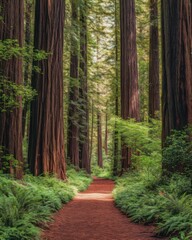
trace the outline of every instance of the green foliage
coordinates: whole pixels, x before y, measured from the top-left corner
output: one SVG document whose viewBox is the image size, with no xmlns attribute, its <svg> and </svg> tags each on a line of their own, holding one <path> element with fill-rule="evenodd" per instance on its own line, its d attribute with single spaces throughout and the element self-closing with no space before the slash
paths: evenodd
<svg viewBox="0 0 192 240">
<path fill-rule="evenodd" d="M 117 185 L 114 191 L 115 202 L 120 209 L 129 216 L 134 222 L 145 223 L 157 223 L 157 234 L 165 236 L 170 235 L 174 235 L 179 233 L 183 233 L 187 237 L 191 231 L 192 233 L 192 190 L 191 181 L 189 178 L 178 175 L 173 175 L 172 178 L 164 178 L 156 177 L 151 174 L 149 175 L 145 173 L 140 174 L 132 173 L 125 176 L 117 181 Z"/>
<path fill-rule="evenodd" d="M 192 143 L 189 138 L 189 130 L 184 130 L 186 131 L 172 131 L 172 135 L 168 137 L 166 141 L 166 145 L 164 149 L 163 150 L 163 162 L 165 170 L 169 173 L 179 172 L 191 176 L 192 174 Z"/>
<path fill-rule="evenodd" d="M 19 85 L 13 82 L 12 79 L 7 79 L 9 78 L 5 75 L 4 77 L 3 68 L 1 72 L 0 70 L 0 111 L 2 112 L 11 111 L 11 110 L 20 106 L 21 102 L 21 96 L 22 98 L 22 102 L 23 106 L 26 102 L 30 102 L 36 94 L 36 91 L 32 89 L 29 83 L 24 85 L 21 84 Z M 42 60 L 47 59 L 48 55 L 49 54 L 44 51 L 36 50 L 31 46 L 21 47 L 16 39 L 7 39 L 3 40 L 0 40 L 0 61 L 7 61 L 14 58 L 20 59 L 24 59 L 25 62 L 31 62 L 32 58 L 36 63 L 33 70 L 39 72 L 40 70 L 38 66 L 37 65 L 38 62 Z"/>
<path fill-rule="evenodd" d="M 148 172 L 154 172 L 155 175 L 159 170 L 158 174 L 162 174 L 160 170 L 162 154 L 161 153 L 160 128 L 160 121 L 156 120 L 152 120 L 150 123 L 144 122 L 137 122 L 133 119 L 127 120 L 123 120 L 119 118 L 113 118 L 110 122 L 112 128 L 116 125 L 116 130 L 120 136 L 123 143 L 125 144 L 133 150 L 132 157 L 132 168 L 139 170 L 144 170 Z"/>
<path fill-rule="evenodd" d="M 3 78 L 4 77 L 0 76 L 0 110 L 1 112 L 10 111 L 14 108 L 19 107 L 21 100 L 19 97 L 22 97 L 22 104 L 24 105 L 26 101 L 27 102 L 31 101 L 36 94 L 36 91 L 34 90 L 29 86 L 19 85 L 12 82 Z"/>
<path fill-rule="evenodd" d="M 52 213 L 62 207 L 62 204 L 66 203 L 71 200 L 78 191 L 86 189 L 89 184 L 90 184 L 91 180 L 84 172 L 76 172 L 72 169 L 68 169 L 68 178 L 67 182 L 62 181 L 55 178 L 47 176 L 43 177 L 34 177 L 30 175 L 26 175 L 22 181 L 16 181 L 5 175 L 0 175 L 0 240 L 22 240 L 39 239 L 39 235 L 40 231 L 39 226 L 43 226 L 45 222 L 49 221 Z"/>
</svg>

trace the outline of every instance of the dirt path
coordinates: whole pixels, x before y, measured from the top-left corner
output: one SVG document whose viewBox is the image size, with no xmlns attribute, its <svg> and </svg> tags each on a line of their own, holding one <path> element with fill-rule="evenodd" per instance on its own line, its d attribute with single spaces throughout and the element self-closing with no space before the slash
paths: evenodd
<svg viewBox="0 0 192 240">
<path fill-rule="evenodd" d="M 112 198 L 112 191 L 114 187 L 114 183 L 111 180 L 95 179 L 87 191 L 78 194 L 75 199 L 63 207 L 59 212 L 55 214 L 54 218 L 54 222 L 49 225 L 49 229 L 43 232 L 42 239 L 47 240 L 152 240 L 157 238 L 152 237 L 153 235 L 153 228 L 134 224 L 114 206 L 114 202 Z"/>
</svg>

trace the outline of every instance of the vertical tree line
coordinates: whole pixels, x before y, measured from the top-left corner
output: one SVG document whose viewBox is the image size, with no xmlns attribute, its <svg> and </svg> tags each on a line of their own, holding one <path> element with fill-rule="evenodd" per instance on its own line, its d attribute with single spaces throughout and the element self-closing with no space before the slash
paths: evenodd
<svg viewBox="0 0 192 240">
<path fill-rule="evenodd" d="M 166 140 L 173 130 L 182 130 L 192 124 L 192 7 L 191 0 L 161 0 L 160 6 L 158 0 L 149 0 L 147 10 L 148 15 L 147 30 L 137 28 L 136 16 L 139 11 L 138 5 L 141 1 L 131 0 L 98 1 L 74 0 L 69 1 L 57 0 L 28 0 L 24 1 L 0 0 L 0 40 L 2 44 L 8 41 L 10 53 L 8 57 L 0 53 L 0 144 L 1 148 L 0 169 L 4 172 L 13 174 L 18 178 L 22 178 L 24 163 L 28 162 L 31 173 L 35 175 L 54 174 L 62 179 L 66 178 L 66 160 L 77 169 L 85 169 L 87 173 L 91 173 L 91 158 L 94 152 L 97 165 L 102 169 L 105 156 L 113 156 L 113 175 L 118 175 L 118 167 L 120 163 L 122 172 L 130 169 L 132 155 L 135 150 L 126 145 L 124 139 L 119 136 L 116 121 L 111 135 L 109 126 L 111 116 L 115 115 L 116 120 L 120 117 L 125 120 L 134 119 L 138 122 L 147 118 L 162 121 L 162 146 L 166 148 Z M 21 93 L 23 88 L 29 84 L 37 92 L 30 104 Z M 143 40 L 147 43 L 146 53 L 142 60 L 138 56 L 138 43 L 143 33 L 148 38 Z M 28 159 L 23 159 L 23 139 L 28 138 Z M 68 36 L 64 38 L 65 21 L 71 27 L 65 31 Z M 68 69 L 64 69 L 63 60 L 68 63 Z M 64 40 L 68 53 L 64 55 Z M 33 11 L 35 12 L 34 27 L 33 32 Z M 119 157 L 119 150 L 121 144 L 121 163 Z M 162 61 L 162 82 L 160 78 L 161 66 Z M 64 91 L 66 95 L 68 101 L 64 101 Z M 26 135 L 26 125 L 30 125 L 28 131 Z M 67 115 L 67 120 L 64 124 L 64 116 Z M 161 17 L 161 29 L 158 23 Z M 68 82 L 63 73 L 69 77 Z M 46 56 L 41 56 L 41 50 Z M 159 100 L 162 91 L 162 101 Z M 160 42 L 160 28 L 162 41 Z M 146 73 L 139 76 L 139 72 Z M 7 95 L 11 100 L 7 102 Z M 159 53 L 161 48 L 162 59 Z M 67 108 L 64 113 L 64 104 Z M 105 127 L 105 136 L 102 131 Z M 67 134 L 64 138 L 64 129 Z M 29 114 L 31 119 L 26 119 Z M 109 88 L 112 94 L 108 93 Z M 162 108 L 162 114 L 159 113 Z"/>
<path fill-rule="evenodd" d="M 138 79 L 137 56 L 136 35 L 136 24 L 135 5 L 135 1 L 133 0 L 128 1 L 124 0 L 120 0 L 120 16 L 121 38 L 121 115 L 122 119 L 136 118 L 137 122 L 140 118 L 139 107 L 139 100 Z M 131 161 L 131 150 L 126 146 L 122 146 L 122 169 L 126 170 L 130 167 Z"/>
<path fill-rule="evenodd" d="M 15 174 L 17 178 L 22 178 L 22 164 L 23 160 L 22 145 L 22 100 L 20 96 L 15 96 L 14 101 L 18 103 L 18 106 L 14 107 L 12 111 L 1 109 L 0 114 L 0 144 L 3 148 L 3 154 L 12 154 L 14 158 L 18 160 L 19 164 L 16 169 L 12 166 L 13 161 L 10 161 L 9 164 L 10 173 Z M 22 0 L 15 1 L 9 0 L 1 0 L 0 3 L 1 8 L 2 18 L 0 22 L 0 40 L 2 41 L 7 39 L 16 40 L 19 47 L 23 47 L 24 25 L 24 1 Z M 11 55 L 10 58 L 4 60 L 0 60 L 0 71 L 1 79 L 2 83 L 8 81 L 14 84 L 19 85 L 23 85 L 23 79 L 22 58 Z M 2 94 L 10 94 L 3 86 L 1 83 Z M 0 164 L 0 165 L 4 164 L 2 158 Z"/>
<path fill-rule="evenodd" d="M 38 72 L 33 72 L 32 83 L 32 87 L 37 90 L 37 95 L 31 104 L 30 130 L 29 143 L 29 152 L 28 156 L 30 169 L 35 176 L 44 173 L 53 173 L 62 179 L 66 179 L 65 166 L 64 141 L 63 105 L 63 41 L 64 19 L 64 1 L 62 0 L 55 1 L 41 0 L 36 0 L 34 44 L 35 49 L 42 50 L 49 53 L 47 59 L 38 61 L 34 61 L 34 65 L 36 65 L 40 68 Z"/>
</svg>

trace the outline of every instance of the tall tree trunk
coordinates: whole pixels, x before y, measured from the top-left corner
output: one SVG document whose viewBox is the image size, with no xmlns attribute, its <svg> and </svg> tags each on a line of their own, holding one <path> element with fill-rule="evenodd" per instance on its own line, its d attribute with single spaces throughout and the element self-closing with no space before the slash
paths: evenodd
<svg viewBox="0 0 192 240">
<path fill-rule="evenodd" d="M 56 174 L 59 178 L 64 179 L 66 178 L 66 169 L 64 151 L 64 135 L 63 112 L 63 41 L 64 19 L 64 10 L 65 4 L 63 0 L 37 0 L 36 5 L 34 47 L 39 50 L 43 50 L 50 53 L 47 59 L 34 63 L 36 65 L 40 68 L 40 73 L 33 72 L 32 83 L 32 87 L 37 90 L 38 94 L 36 98 L 31 104 L 31 117 L 30 126 L 29 149 L 29 163 L 31 171 L 35 176 L 44 173 L 51 173 Z"/>
<path fill-rule="evenodd" d="M 139 102 L 138 79 L 137 57 L 136 38 L 136 25 L 135 4 L 135 0 L 120 0 L 120 11 L 121 15 L 120 19 L 121 31 L 121 117 L 124 119 L 133 118 L 137 120 L 141 119 L 140 118 L 139 107 Z M 131 161 L 131 154 L 129 149 L 124 145 L 122 147 L 122 169 L 126 170 L 130 167 Z"/>
<path fill-rule="evenodd" d="M 87 7 L 86 2 L 85 0 L 81 3 L 80 8 L 80 21 L 81 25 L 80 34 L 80 50 L 81 54 L 80 65 L 80 97 L 79 95 L 80 101 L 80 109 L 81 107 L 80 115 L 80 142 L 79 146 L 80 156 L 80 160 L 83 168 L 89 173 L 90 173 L 90 169 L 89 148 L 89 114 L 88 107 L 89 109 L 88 102 L 88 93 L 87 72 Z"/>
<path fill-rule="evenodd" d="M 119 47 L 118 30 L 119 24 L 119 20 L 118 5 L 117 0 L 115 0 L 115 44 L 115 69 L 116 80 L 115 85 L 115 114 L 117 118 L 119 115 L 119 69 L 119 53 L 118 55 Z M 113 175 L 116 176 L 118 175 L 118 169 L 119 151 L 119 138 L 117 128 L 117 123 L 115 122 L 113 137 L 114 139 L 114 156 L 113 171 Z"/>
<path fill-rule="evenodd" d="M 11 111 L 3 112 L 1 108 L 0 115 L 0 146 L 3 146 L 3 154 L 13 154 L 14 158 L 19 161 L 19 165 L 15 172 L 10 163 L 10 172 L 15 174 L 17 178 L 22 178 L 22 163 L 23 159 L 22 148 L 22 101 L 21 96 L 14 100 L 19 103 L 19 106 L 15 108 Z M 24 27 L 24 4 L 23 0 L 14 1 L 12 0 L 0 0 L 1 15 L 0 26 L 0 40 L 10 39 L 17 40 L 20 47 L 24 46 L 23 45 Z M 0 60 L 0 74 L 2 81 L 6 80 L 14 83 L 20 85 L 23 83 L 22 62 L 21 58 L 12 57 L 8 60 Z"/>
<path fill-rule="evenodd" d="M 102 131 L 101 118 L 101 114 L 98 109 L 97 118 L 97 132 L 98 150 L 97 148 L 98 154 L 98 165 L 101 169 L 103 167 L 103 163 L 102 150 Z"/>
<path fill-rule="evenodd" d="M 32 15 L 34 3 L 34 0 L 26 0 L 25 7 L 25 42 L 27 53 L 30 55 L 30 51 L 32 40 L 32 34 L 31 30 L 32 20 Z M 24 79 L 24 84 L 26 85 L 30 84 L 31 72 L 31 66 L 32 64 L 31 57 L 32 56 L 28 56 L 25 62 Z M 25 135 L 27 119 L 27 113 L 29 109 L 30 105 L 27 101 L 24 105 L 23 111 L 22 126 L 23 138 Z"/>
<path fill-rule="evenodd" d="M 92 108 L 91 117 L 92 115 L 91 122 L 91 128 L 90 132 L 91 130 L 90 143 L 89 153 L 90 165 L 91 163 L 93 149 L 93 140 L 94 126 L 94 110 L 93 99 L 92 101 Z"/>
<path fill-rule="evenodd" d="M 108 115 L 106 112 L 105 126 L 105 140 L 104 144 L 105 154 L 108 155 Z"/>
<path fill-rule="evenodd" d="M 163 57 L 163 90 L 162 88 L 163 93 L 162 104 L 163 128 L 162 139 L 164 144 L 167 136 L 170 135 L 172 129 L 176 129 L 178 130 L 182 129 L 189 124 L 192 124 L 192 59 L 191 55 L 192 45 L 192 4 L 190 0 L 182 0 L 178 1 L 166 0 L 161 0 L 162 8 L 162 37 L 163 41 L 162 45 Z"/>
<path fill-rule="evenodd" d="M 71 56 L 70 71 L 70 75 L 69 98 L 69 103 L 68 124 L 68 150 L 67 154 L 70 161 L 74 166 L 79 167 L 79 115 L 78 111 L 79 91 L 79 84 L 78 63 L 79 62 L 78 55 L 78 26 L 77 28 L 78 20 L 78 1 L 76 0 L 71 2 L 72 6 L 72 24 L 73 34 L 71 37 Z"/>
<path fill-rule="evenodd" d="M 150 46 L 149 67 L 149 117 L 154 118 L 158 118 L 157 114 L 160 110 L 160 97 L 159 86 L 160 88 L 159 79 L 159 38 L 158 33 L 159 35 L 158 26 L 158 0 L 150 0 Z"/>
</svg>

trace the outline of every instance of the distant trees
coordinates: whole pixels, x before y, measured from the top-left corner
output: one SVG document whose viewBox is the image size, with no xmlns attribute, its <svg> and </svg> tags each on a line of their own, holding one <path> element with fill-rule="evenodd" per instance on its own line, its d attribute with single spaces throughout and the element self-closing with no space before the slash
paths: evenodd
<svg viewBox="0 0 192 240">
<path fill-rule="evenodd" d="M 123 119 L 134 118 L 138 121 L 140 119 L 139 106 L 139 102 L 138 79 L 137 57 L 136 36 L 136 25 L 135 4 L 135 0 L 120 0 L 120 10 L 121 40 L 121 116 Z M 126 146 L 122 146 L 122 169 L 128 169 L 130 166 L 130 160 L 131 152 Z"/>
<path fill-rule="evenodd" d="M 22 101 L 21 97 L 16 94 L 13 100 L 14 103 L 17 102 L 17 106 L 13 107 L 11 110 L 3 109 L 0 110 L 0 144 L 3 148 L 3 154 L 10 154 L 20 162 L 17 165 L 16 172 L 13 166 L 13 159 L 8 162 L 10 168 L 6 168 L 10 173 L 15 174 L 17 178 L 22 178 L 22 164 L 23 160 L 22 147 Z M 18 44 L 18 48 L 23 47 L 24 27 L 24 1 L 22 0 L 15 1 L 9 0 L 0 0 L 1 15 L 0 24 L 0 40 L 3 41 L 9 39 L 14 41 L 16 40 Z M 21 85 L 23 82 L 22 56 L 15 56 L 18 54 L 12 54 L 10 50 L 10 57 L 9 55 L 7 59 L 0 59 L 0 68 L 1 94 L 11 96 L 14 92 L 14 88 L 12 89 L 11 84 Z M 3 163 L 1 158 L 0 163 L 0 169 Z M 11 87 L 11 88 L 6 88 L 5 86 L 6 84 Z M 10 49 L 14 46 L 14 44 L 10 46 Z M 3 105 L 7 103 L 5 102 L 0 104 Z M 3 101 L 2 97 L 0 101 Z"/>
<path fill-rule="evenodd" d="M 150 50 L 149 63 L 149 117 L 154 118 L 158 118 L 157 114 L 160 110 L 160 90 L 159 69 L 159 38 L 158 17 L 158 0 L 150 0 L 150 47 L 149 52 Z"/>
<path fill-rule="evenodd" d="M 89 174 L 90 172 L 90 168 L 89 145 L 89 113 L 88 92 L 88 65 L 87 38 L 87 4 L 86 0 L 82 0 L 80 6 L 80 70 L 80 75 L 79 73 L 80 81 L 80 90 L 79 88 L 80 93 L 79 97 L 80 107 L 80 113 L 79 117 L 80 123 L 80 135 L 79 148 L 81 167 L 87 171 Z"/>
<path fill-rule="evenodd" d="M 173 1 L 169 0 L 161 0 L 162 10 L 162 39 L 163 67 L 162 72 L 163 70 L 162 95 L 163 93 L 162 102 L 162 114 L 163 128 L 162 139 L 164 144 L 167 136 L 170 135 L 172 129 L 180 130 L 192 123 L 192 59 L 191 55 L 192 37 L 192 4 L 190 0 Z"/>
<path fill-rule="evenodd" d="M 72 11 L 71 16 L 71 26 L 72 30 L 71 39 L 71 49 L 70 70 L 69 95 L 68 116 L 68 143 L 67 141 L 68 147 L 67 154 L 68 158 L 73 165 L 77 167 L 79 167 L 79 111 L 78 107 L 79 99 L 79 47 L 78 26 L 78 8 L 79 10 L 78 0 L 73 0 L 75 1 L 71 1 L 71 7 Z"/>
<path fill-rule="evenodd" d="M 31 104 L 31 108 L 29 146 L 29 151 L 28 155 L 30 170 L 35 176 L 44 173 L 51 173 L 56 174 L 59 178 L 64 179 L 66 178 L 65 167 L 64 144 L 64 134 L 63 111 L 63 41 L 64 19 L 64 10 L 65 4 L 63 0 L 52 1 L 46 0 L 36 0 L 36 6 L 34 44 L 35 49 L 47 51 L 49 54 L 47 59 L 38 61 L 34 61 L 34 64 L 39 67 L 39 72 L 33 72 L 32 83 L 33 88 L 36 89 L 38 94 Z"/>
</svg>

